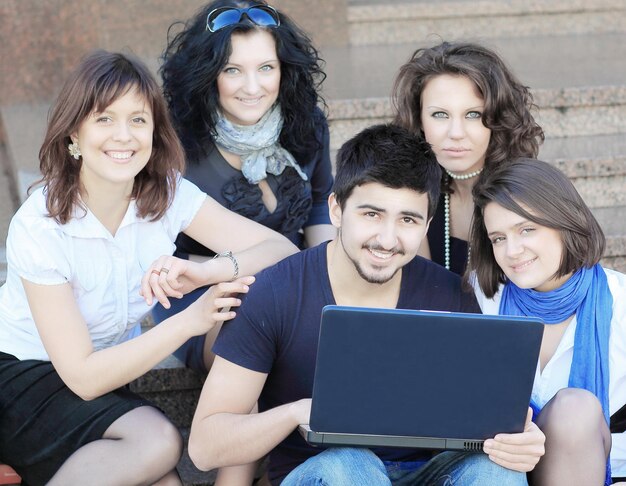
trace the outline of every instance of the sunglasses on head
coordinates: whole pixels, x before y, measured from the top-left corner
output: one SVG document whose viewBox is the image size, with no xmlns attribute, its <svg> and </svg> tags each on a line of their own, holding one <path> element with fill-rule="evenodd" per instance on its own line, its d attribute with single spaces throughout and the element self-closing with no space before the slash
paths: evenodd
<svg viewBox="0 0 626 486">
<path fill-rule="evenodd" d="M 278 12 L 272 7 L 268 5 L 257 5 L 246 8 L 228 7 L 222 7 L 214 9 L 208 14 L 207 18 L 206 31 L 215 32 L 225 27 L 240 23 L 245 15 L 250 21 L 259 26 L 266 27 L 278 27 L 280 23 Z"/>
</svg>

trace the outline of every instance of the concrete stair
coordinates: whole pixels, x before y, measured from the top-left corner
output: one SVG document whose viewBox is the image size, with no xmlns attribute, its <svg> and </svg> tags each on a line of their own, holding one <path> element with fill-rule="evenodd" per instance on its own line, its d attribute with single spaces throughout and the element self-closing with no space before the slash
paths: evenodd
<svg viewBox="0 0 626 486">
<path fill-rule="evenodd" d="M 605 233 L 607 245 L 602 263 L 605 266 L 626 273 L 626 238 L 624 228 L 625 223 L 624 216 L 626 213 L 626 206 L 612 206 L 614 207 L 598 208 L 592 210 Z"/>
<path fill-rule="evenodd" d="M 611 135 L 580 136 L 564 138 L 555 138 L 547 139 L 540 151 L 540 157 L 552 163 L 569 176 L 588 205 L 593 208 L 604 208 L 616 206 L 622 206 L 626 204 L 626 142 L 626 136 L 621 133 Z"/>
<path fill-rule="evenodd" d="M 348 11 L 349 46 L 322 49 L 328 75 L 323 91 L 328 107 L 333 151 L 359 130 L 375 123 L 390 121 L 393 113 L 389 98 L 395 73 L 417 47 L 433 45 L 441 40 L 463 39 L 478 41 L 498 50 L 524 84 L 531 87 L 537 107 L 536 117 L 547 137 L 539 156 L 563 170 L 572 180 L 597 217 L 607 236 L 607 248 L 603 264 L 626 273 L 626 65 L 626 2 L 622 0 L 480 0 L 407 0 L 401 1 L 349 0 Z M 22 194 L 37 175 L 37 153 L 43 138 L 49 102 L 0 106 L 0 146 L 11 165 L 0 178 L 0 198 L 15 178 L 19 187 L 14 191 Z M 130 385 L 132 389 L 152 400 L 187 434 L 204 378 L 187 369 L 171 356 Z M 179 466 L 185 485 L 213 485 L 214 474 L 197 471 L 186 454 Z M 10 217 L 16 208 L 14 201 L 2 199 L 0 211 L 0 238 L 4 240 Z M 0 244 L 0 284 L 6 277 L 6 251 Z M 151 68 L 156 71 L 156 59 L 146 59 Z M 153 325 L 146 319 L 146 329 Z M 5 174 L 13 170 L 12 178 Z"/>
<path fill-rule="evenodd" d="M 174 356 L 170 356 L 153 368 L 150 372 L 129 384 L 132 391 L 140 394 L 154 403 L 167 414 L 175 425 L 181 428 L 190 428 L 196 403 L 197 403 L 204 380 L 203 376 L 187 368 Z M 148 330 L 149 327 L 145 327 L 144 332 Z"/>
<path fill-rule="evenodd" d="M 349 36 L 351 45 L 370 45 L 393 44 L 404 42 L 422 42 L 427 36 L 436 36 L 446 39 L 476 37 L 485 38 L 513 36 L 517 37 L 550 34 L 564 35 L 623 31 L 626 20 L 626 4 L 618 0 L 510 0 L 506 1 L 492 0 L 471 1 L 465 0 L 444 0 L 440 1 L 408 0 L 393 2 L 352 0 L 348 8 Z"/>
</svg>

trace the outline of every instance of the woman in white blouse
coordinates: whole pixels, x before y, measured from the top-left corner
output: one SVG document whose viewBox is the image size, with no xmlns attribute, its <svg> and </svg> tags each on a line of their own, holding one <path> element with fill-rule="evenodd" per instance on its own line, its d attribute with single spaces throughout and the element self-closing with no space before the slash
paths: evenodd
<svg viewBox="0 0 626 486">
<path fill-rule="evenodd" d="M 43 187 L 33 192 L 11 221 L 7 243 L 7 282 L 0 290 L 0 461 L 12 465 L 28 484 L 181 484 L 175 469 L 183 444 L 176 428 L 156 408 L 124 387 L 170 354 L 192 336 L 204 334 L 235 316 L 239 293 L 245 293 L 254 279 L 248 276 L 298 250 L 287 239 L 254 222 L 230 212 L 180 177 L 185 157 L 168 117 L 165 102 L 149 70 L 134 57 L 99 50 L 86 57 L 69 77 L 50 113 L 47 132 L 40 154 Z M 199 286 L 217 283 L 191 306 L 140 337 L 137 324 L 156 298 L 166 307 L 170 296 L 179 297 Z M 202 264 L 171 258 L 175 238 L 181 230 L 222 256 Z"/>
<path fill-rule="evenodd" d="M 610 484 L 626 478 L 626 284 L 626 275 L 600 266 L 599 262 L 605 247 L 605 238 L 597 222 L 567 177 L 547 163 L 531 159 L 519 159 L 492 170 L 474 189 L 475 208 L 471 237 L 470 276 L 483 312 L 489 314 L 540 316 L 546 324 L 531 400 L 536 422 L 546 436 L 546 453 L 530 476 L 531 485 L 565 484 L 569 486 Z"/>
</svg>

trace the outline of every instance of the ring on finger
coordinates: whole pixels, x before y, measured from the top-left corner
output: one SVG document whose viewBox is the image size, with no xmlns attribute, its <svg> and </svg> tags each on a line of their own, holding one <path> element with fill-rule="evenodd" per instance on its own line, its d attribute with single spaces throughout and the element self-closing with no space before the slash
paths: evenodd
<svg viewBox="0 0 626 486">
<path fill-rule="evenodd" d="M 162 268 L 161 268 L 160 272 L 163 273 L 167 274 L 169 271 L 170 270 L 164 267 Z"/>
<path fill-rule="evenodd" d="M 160 275 L 160 271 L 155 269 L 154 268 L 151 272 L 151 273 L 156 275 L 158 276 Z"/>
</svg>

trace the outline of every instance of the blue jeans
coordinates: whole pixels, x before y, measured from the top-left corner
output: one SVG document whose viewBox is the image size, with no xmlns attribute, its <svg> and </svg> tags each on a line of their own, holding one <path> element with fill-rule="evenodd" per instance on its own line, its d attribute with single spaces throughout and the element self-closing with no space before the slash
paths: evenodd
<svg viewBox="0 0 626 486">
<path fill-rule="evenodd" d="M 447 452 L 440 453 L 428 462 L 383 462 L 374 453 L 367 449 L 351 448 L 331 448 L 307 460 L 292 471 L 282 482 L 280 486 L 391 486 L 528 486 L 526 474 L 506 469 L 492 462 L 487 455 L 481 453 Z"/>
</svg>

